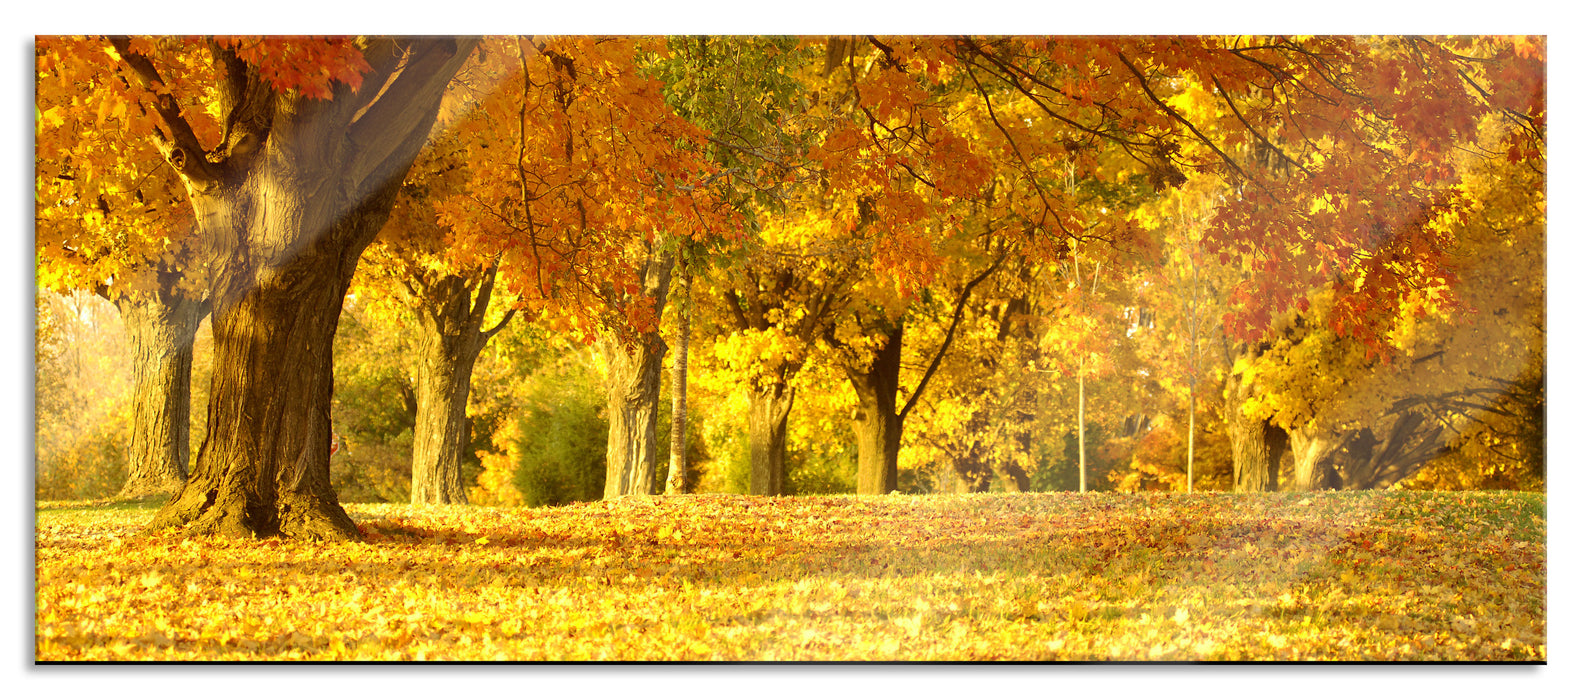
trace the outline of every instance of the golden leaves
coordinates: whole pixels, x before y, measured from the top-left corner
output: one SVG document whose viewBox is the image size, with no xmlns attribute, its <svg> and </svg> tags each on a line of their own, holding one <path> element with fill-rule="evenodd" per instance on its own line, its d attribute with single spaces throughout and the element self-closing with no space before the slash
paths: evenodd
<svg viewBox="0 0 1582 700">
<path fill-rule="evenodd" d="M 434 660 L 803 659 L 1543 659 L 1545 654 L 1543 498 L 1516 494 L 1373 493 L 1290 496 L 1020 495 L 937 497 L 750 498 L 729 496 L 639 497 L 550 509 L 352 505 L 370 542 L 328 544 L 132 536 L 149 512 L 43 505 L 38 513 L 36 630 L 38 659 Z"/>
</svg>

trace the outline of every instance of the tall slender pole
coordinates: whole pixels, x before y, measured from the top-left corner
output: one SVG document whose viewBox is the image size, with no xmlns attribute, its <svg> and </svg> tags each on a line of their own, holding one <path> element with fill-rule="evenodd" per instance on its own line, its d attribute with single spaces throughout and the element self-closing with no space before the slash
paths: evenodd
<svg viewBox="0 0 1582 700">
<path fill-rule="evenodd" d="M 1189 227 L 1188 234 L 1193 242 L 1190 257 L 1192 272 L 1192 292 L 1190 305 L 1188 311 L 1188 321 L 1191 351 L 1190 356 L 1189 399 L 1189 425 L 1187 463 L 1187 478 L 1186 491 L 1189 495 L 1193 490 L 1195 459 L 1195 405 L 1200 357 L 1197 343 L 1200 321 L 1200 285 L 1198 251 L 1198 241 L 1191 230 L 1195 228 L 1196 217 L 1193 216 L 1194 225 Z"/>
<path fill-rule="evenodd" d="M 1085 382 L 1079 367 L 1078 439 L 1079 443 L 1079 493 L 1086 493 L 1086 466 L 1085 443 Z"/>
<path fill-rule="evenodd" d="M 1079 467 L 1079 493 L 1086 493 L 1085 415 L 1085 379 L 1084 375 L 1086 354 L 1079 347 L 1078 354 L 1078 374 L 1079 394 L 1077 422 Z M 1080 275 L 1080 258 L 1074 248 L 1072 252 L 1075 282 L 1079 294 L 1082 285 Z"/>
<path fill-rule="evenodd" d="M 1189 426 L 1187 460 L 1187 477 L 1186 490 L 1188 494 L 1192 493 L 1194 476 L 1193 472 L 1194 466 L 1195 431 L 1195 387 L 1189 397 Z"/>
</svg>

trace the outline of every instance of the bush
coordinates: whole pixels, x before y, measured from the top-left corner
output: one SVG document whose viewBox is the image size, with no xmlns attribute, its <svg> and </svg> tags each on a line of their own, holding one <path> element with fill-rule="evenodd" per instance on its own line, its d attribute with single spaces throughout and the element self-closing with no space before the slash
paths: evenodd
<svg viewBox="0 0 1582 700">
<path fill-rule="evenodd" d="M 505 447 L 515 453 L 511 455 L 515 468 L 513 482 L 524 504 L 532 507 L 561 505 L 573 502 L 597 500 L 602 497 L 606 473 L 605 456 L 609 422 L 604 415 L 605 403 L 597 376 L 583 364 L 557 363 L 540 374 L 525 403 L 525 411 L 517 420 L 515 434 Z"/>
<path fill-rule="evenodd" d="M 84 433 L 57 449 L 38 452 L 36 465 L 35 499 L 43 500 L 87 500 L 114 496 L 123 486 L 128 475 L 131 412 L 129 404 L 108 415 L 104 421 L 94 425 Z"/>
<path fill-rule="evenodd" d="M 856 447 L 849 442 L 843 441 L 819 444 L 811 444 L 797 448 L 788 447 L 785 483 L 785 490 L 787 495 L 856 493 Z"/>
</svg>

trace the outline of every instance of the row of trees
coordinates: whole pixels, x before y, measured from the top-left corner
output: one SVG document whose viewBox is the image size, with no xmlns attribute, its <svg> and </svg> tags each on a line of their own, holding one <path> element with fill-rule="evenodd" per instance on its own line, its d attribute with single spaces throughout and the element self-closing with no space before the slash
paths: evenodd
<svg viewBox="0 0 1582 700">
<path fill-rule="evenodd" d="M 1228 439 L 1235 489 L 1275 489 L 1286 452 L 1297 488 L 1377 486 L 1403 480 L 1455 444 L 1472 464 L 1541 465 L 1543 388 L 1544 46 L 1521 38 L 997 38 L 134 38 L 40 38 L 38 44 L 37 225 L 40 286 L 90 290 L 116 302 L 131 332 L 136 380 L 129 492 L 177 489 L 151 527 L 191 524 L 199 531 L 355 538 L 330 482 L 332 357 L 348 291 L 382 323 L 409 319 L 413 502 L 466 502 L 464 463 L 476 446 L 467 408 L 478 358 L 493 337 L 520 324 L 595 347 L 606 385 L 605 496 L 655 492 L 663 360 L 674 344 L 668 491 L 685 489 L 689 371 L 701 371 L 705 396 L 744 393 L 749 493 L 784 493 L 792 412 L 849 407 L 859 494 L 899 489 L 902 457 L 947 463 L 967 488 L 1033 487 L 1045 435 L 1075 432 L 1078 489 L 1088 489 L 1089 403 L 1134 436 L 1165 415 L 1185 441 L 1184 480 L 1134 457 L 1132 486 L 1192 487 L 1202 420 Z M 205 314 L 213 320 L 213 366 L 202 445 L 187 475 L 192 337 Z"/>
</svg>

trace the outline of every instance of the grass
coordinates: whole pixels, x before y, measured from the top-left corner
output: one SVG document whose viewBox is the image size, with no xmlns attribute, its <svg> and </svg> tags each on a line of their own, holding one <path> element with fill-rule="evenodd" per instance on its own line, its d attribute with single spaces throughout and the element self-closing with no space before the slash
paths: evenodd
<svg viewBox="0 0 1582 700">
<path fill-rule="evenodd" d="M 931 660 L 1489 660 L 1534 662 L 1546 660 L 1546 517 L 1542 494 L 1362 492 L 1309 494 L 1011 494 L 956 496 L 754 498 L 724 495 L 626 499 L 545 509 L 348 505 L 369 541 L 345 544 L 136 535 L 154 506 L 40 503 L 37 510 L 36 658 L 41 661 L 102 660 Z"/>
</svg>

